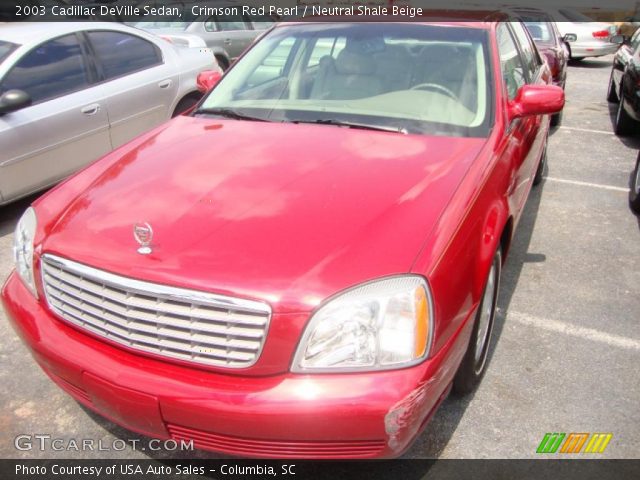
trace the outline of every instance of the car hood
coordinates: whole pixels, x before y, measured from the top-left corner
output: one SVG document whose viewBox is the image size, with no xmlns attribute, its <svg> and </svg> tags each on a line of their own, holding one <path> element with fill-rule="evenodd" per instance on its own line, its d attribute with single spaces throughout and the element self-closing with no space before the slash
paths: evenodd
<svg viewBox="0 0 640 480">
<path fill-rule="evenodd" d="M 435 137 L 357 130 L 332 126 L 265 123 L 179 116 L 134 148 L 122 155 L 70 204 L 45 237 L 42 250 L 111 272 L 148 281 L 269 301 L 276 311 L 308 311 L 328 296 L 357 283 L 387 275 L 407 272 L 466 171 L 486 139 Z M 147 222 L 153 229 L 152 254 L 140 255 L 133 231 L 135 222 Z"/>
</svg>

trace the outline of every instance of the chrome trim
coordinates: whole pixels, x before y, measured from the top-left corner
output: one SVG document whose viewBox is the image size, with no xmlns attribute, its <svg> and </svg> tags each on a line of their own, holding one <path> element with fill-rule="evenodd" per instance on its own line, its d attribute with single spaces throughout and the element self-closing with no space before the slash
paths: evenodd
<svg viewBox="0 0 640 480">
<path fill-rule="evenodd" d="M 258 361 L 265 343 L 272 312 L 271 307 L 266 303 L 141 281 L 110 273 L 50 254 L 46 254 L 42 257 L 41 272 L 46 300 L 52 311 L 63 320 L 75 326 L 134 350 L 198 364 L 228 368 L 249 368 Z"/>
</svg>

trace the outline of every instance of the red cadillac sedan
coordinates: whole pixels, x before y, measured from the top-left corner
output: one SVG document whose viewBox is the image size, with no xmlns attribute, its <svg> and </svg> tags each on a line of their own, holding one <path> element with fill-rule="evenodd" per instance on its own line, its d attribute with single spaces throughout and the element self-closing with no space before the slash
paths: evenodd
<svg viewBox="0 0 640 480">
<path fill-rule="evenodd" d="M 452 388 L 461 394 L 473 390 L 485 372 L 502 266 L 531 186 L 542 178 L 550 116 L 561 109 L 565 100 L 520 22 L 318 23 L 276 25 L 239 60 L 190 114 L 178 117 L 114 151 L 35 201 L 16 225 L 15 269 L 2 289 L 2 302 L 15 328 L 43 370 L 78 402 L 128 429 L 156 438 L 192 439 L 198 448 L 252 457 L 325 458 L 399 457 L 411 444 Z"/>
</svg>

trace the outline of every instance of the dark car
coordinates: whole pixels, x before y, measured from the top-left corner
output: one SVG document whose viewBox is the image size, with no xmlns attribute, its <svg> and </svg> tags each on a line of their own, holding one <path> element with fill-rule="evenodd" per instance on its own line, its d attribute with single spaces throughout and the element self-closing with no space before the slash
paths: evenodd
<svg viewBox="0 0 640 480">
<path fill-rule="evenodd" d="M 618 107 L 615 120 L 614 130 L 616 134 L 622 136 L 640 132 L 640 29 L 628 41 L 621 35 L 612 36 L 612 41 L 620 43 L 621 47 L 615 55 L 611 72 L 607 96 L 608 102 L 618 103 Z"/>
<path fill-rule="evenodd" d="M 567 66 L 570 56 L 564 40 L 556 24 L 548 13 L 541 10 L 530 8 L 525 9 L 515 9 L 511 12 L 517 19 L 522 21 L 530 34 L 540 53 L 547 61 L 553 77 L 553 84 L 564 89 L 566 81 L 567 71 Z M 561 124 L 562 111 L 552 117 L 551 124 L 555 126 Z"/>
<path fill-rule="evenodd" d="M 640 214 L 640 151 L 638 154 L 634 171 L 632 177 L 631 187 L 629 197 L 629 202 L 631 207 L 636 213 Z"/>
</svg>

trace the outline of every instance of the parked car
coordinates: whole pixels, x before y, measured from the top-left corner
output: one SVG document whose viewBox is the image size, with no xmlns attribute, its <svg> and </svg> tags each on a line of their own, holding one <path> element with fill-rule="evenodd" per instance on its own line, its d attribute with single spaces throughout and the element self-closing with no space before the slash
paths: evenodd
<svg viewBox="0 0 640 480">
<path fill-rule="evenodd" d="M 191 114 L 180 116 L 125 145 L 34 202 L 18 223 L 15 239 L 16 268 L 2 289 L 2 300 L 10 321 L 48 375 L 77 401 L 129 429 L 157 438 L 193 439 L 196 447 L 240 455 L 271 457 L 355 458 L 394 457 L 407 449 L 452 387 L 460 394 L 473 391 L 486 369 L 502 268 L 532 184 L 540 180 L 545 161 L 550 115 L 562 109 L 564 98 L 521 23 L 494 22 L 343 22 L 281 23 L 266 33 L 219 81 Z M 284 69 L 270 68 L 285 56 Z"/>
<path fill-rule="evenodd" d="M 163 17 L 162 21 L 139 21 L 135 26 L 161 36 L 166 39 L 178 44 L 184 44 L 186 39 L 196 36 L 204 40 L 207 46 L 212 49 L 221 68 L 225 70 L 238 58 L 259 35 L 272 26 L 276 19 L 270 16 L 251 16 L 242 14 L 237 3 L 228 3 L 235 8 L 229 14 L 196 16 L 192 14 L 192 4 L 186 3 L 180 17 L 176 18 Z M 223 2 L 215 4 L 217 8 L 222 8 L 227 4 Z M 232 13 L 237 11 L 237 15 Z"/>
<path fill-rule="evenodd" d="M 616 52 L 618 45 L 610 41 L 611 37 L 618 33 L 618 29 L 613 23 L 599 22 L 594 22 L 593 19 L 581 13 L 571 9 L 562 7 L 556 8 L 549 8 L 545 7 L 544 10 L 551 15 L 555 21 L 563 38 L 569 34 L 575 35 L 576 38 L 565 42 L 569 51 L 570 59 L 578 61 L 588 57 L 597 57 L 612 54 Z"/>
<path fill-rule="evenodd" d="M 217 69 L 212 52 L 202 44 L 201 48 L 181 49 L 155 36 L 127 26 L 109 23 L 32 23 L 26 24 L 7 24 L 0 29 L 0 205 L 48 187 L 87 164 L 193 105 L 201 97 L 196 84 L 196 75 L 205 69 Z"/>
<path fill-rule="evenodd" d="M 539 51 L 545 58 L 550 68 L 553 78 L 553 84 L 564 89 L 566 84 L 567 66 L 569 58 L 569 52 L 565 42 L 576 39 L 572 37 L 568 38 L 563 37 L 560 33 L 557 25 L 552 19 L 550 15 L 539 9 L 529 8 L 518 8 L 512 10 L 515 17 L 523 22 Z M 556 126 L 561 123 L 562 111 L 552 117 L 552 126 Z"/>
<path fill-rule="evenodd" d="M 617 135 L 629 135 L 635 133 L 640 133 L 640 99 L 640 30 L 638 30 L 630 40 L 626 41 L 622 35 L 615 36 L 613 40 L 619 43 L 621 47 L 614 57 L 613 64 L 608 87 L 607 100 L 618 104 L 615 121 L 614 130 Z"/>
<path fill-rule="evenodd" d="M 629 198 L 630 206 L 635 212 L 640 214 L 640 152 L 639 150 L 636 162 L 635 167 L 633 172 Z"/>
</svg>

